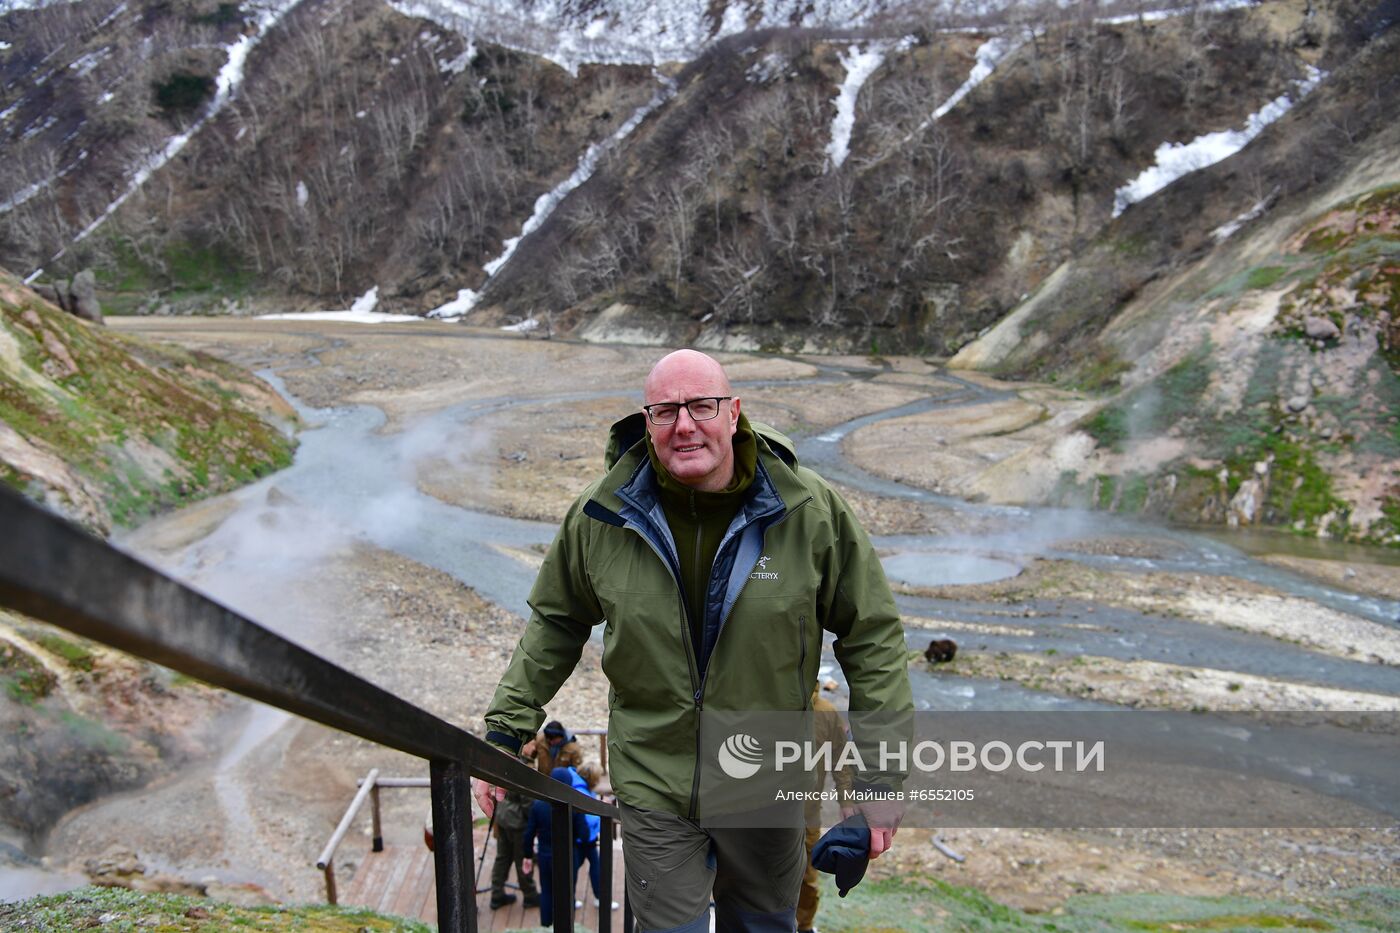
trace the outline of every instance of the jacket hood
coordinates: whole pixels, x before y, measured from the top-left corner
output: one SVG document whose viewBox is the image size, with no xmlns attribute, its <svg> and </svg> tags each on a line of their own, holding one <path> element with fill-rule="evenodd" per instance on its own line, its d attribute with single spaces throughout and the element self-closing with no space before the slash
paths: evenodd
<svg viewBox="0 0 1400 933">
<path fill-rule="evenodd" d="M 646 432 L 645 413 L 635 412 L 614 423 L 611 427 L 605 454 L 605 470 L 611 470 L 623 456 L 644 440 Z M 761 439 L 773 453 L 794 469 L 798 466 L 795 445 L 792 440 L 772 427 L 762 423 L 750 421 L 749 425 L 757 437 Z"/>
</svg>

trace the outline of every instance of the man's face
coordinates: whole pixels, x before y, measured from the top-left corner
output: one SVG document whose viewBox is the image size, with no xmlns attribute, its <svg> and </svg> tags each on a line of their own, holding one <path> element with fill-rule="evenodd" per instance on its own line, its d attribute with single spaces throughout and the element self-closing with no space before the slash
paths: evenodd
<svg viewBox="0 0 1400 933">
<path fill-rule="evenodd" d="M 732 480 L 734 459 L 732 437 L 737 429 L 740 401 L 735 398 L 719 402 L 719 413 L 714 419 L 696 422 L 683 406 L 675 423 L 657 426 L 647 419 L 647 428 L 659 461 L 676 480 L 700 491 L 720 491 Z M 698 353 L 667 356 L 652 372 L 645 386 L 645 404 L 682 403 L 698 398 L 731 395 L 728 381 L 716 362 Z"/>
</svg>

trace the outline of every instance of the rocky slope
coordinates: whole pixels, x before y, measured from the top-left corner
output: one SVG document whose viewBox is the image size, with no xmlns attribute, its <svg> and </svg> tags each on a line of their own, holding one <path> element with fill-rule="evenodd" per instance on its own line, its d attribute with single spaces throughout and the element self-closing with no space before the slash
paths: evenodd
<svg viewBox="0 0 1400 933">
<path fill-rule="evenodd" d="M 138 787 L 182 764 L 207 754 L 217 737 L 206 729 L 219 710 L 228 706 L 227 696 L 165 670 L 27 618 L 0 609 L 0 727 L 9 738 L 0 749 L 0 865 L 25 864 L 24 852 L 34 846 L 61 816 L 76 807 L 116 791 Z"/>
<path fill-rule="evenodd" d="M 289 463 L 294 443 L 288 435 L 295 416 L 288 404 L 259 379 L 211 357 L 107 331 L 56 309 L 7 274 L 0 274 L 0 479 L 100 534 L 147 517 L 157 510 L 234 487 Z"/>
<path fill-rule="evenodd" d="M 988 485 L 1020 482 L 1029 499 L 1154 513 L 1192 522 L 1282 525 L 1322 535 L 1400 544 L 1400 265 L 1400 174 L 1395 157 L 1400 141 L 1394 122 L 1378 120 L 1373 96 L 1400 83 L 1394 38 L 1376 43 L 1268 134 L 1236 158 L 1183 179 L 1176 201 L 1160 196 L 1129 209 L 1089 248 L 1059 268 L 1019 310 L 951 359 L 951 365 L 988 369 L 1009 377 L 1047 379 L 1096 393 L 1101 397 L 1070 430 L 1043 439 L 998 465 Z M 1326 160 L 1308 150 L 1337 148 L 1340 137 L 1308 134 L 1295 124 L 1351 127 L 1353 144 Z"/>
<path fill-rule="evenodd" d="M 1265 104 L 1297 89 L 1314 64 L 1333 71 L 1367 43 L 1353 25 L 1370 5 L 1280 0 L 1249 8 L 1222 1 L 1165 18 L 1094 2 L 1042 7 L 983 5 L 976 26 L 935 4 L 512 4 L 443 0 L 385 5 L 374 0 L 143 3 L 80 0 L 0 17 L 1 143 L 17 169 L 0 195 L 0 261 L 26 272 L 96 265 L 116 306 L 217 308 L 263 302 L 342 306 L 377 285 L 384 305 L 427 311 L 470 289 L 488 321 L 544 315 L 600 338 L 630 333 L 735 346 L 813 346 L 953 351 L 993 323 L 1109 222 L 1117 190 L 1150 163 L 1159 145 L 1241 125 Z"/>
<path fill-rule="evenodd" d="M 1019 452 L 943 485 L 1000 499 L 1084 504 L 1206 522 L 1264 523 L 1387 543 L 1400 532 L 1395 424 L 1393 174 L 1399 53 L 1392 3 L 1352 0 L 1198 4 L 1164 13 L 1103 3 L 982 6 L 972 20 L 938 4 L 496 3 L 489 0 L 265 0 L 240 4 L 79 1 L 0 15 L 0 146 L 16 168 L 0 191 L 0 260 L 43 278 L 93 265 L 108 309 L 162 311 L 341 306 L 376 287 L 381 309 L 426 312 L 448 305 L 472 323 L 522 323 L 588 340 L 763 350 L 917 351 L 1006 377 L 1087 394 L 1053 411 L 1054 436 L 1019 432 Z"/>
<path fill-rule="evenodd" d="M 208 356 L 114 333 L 55 308 L 9 275 L 0 273 L 0 480 L 100 534 L 132 524 L 158 510 L 234 487 L 291 461 L 293 411 L 268 386 L 238 368 Z M 73 807 L 121 789 L 138 786 L 207 751 L 205 728 L 227 698 L 158 668 L 23 617 L 0 610 L 0 729 L 8 738 L 0 752 L 0 861 L 25 865 L 25 856 L 57 818 Z"/>
</svg>

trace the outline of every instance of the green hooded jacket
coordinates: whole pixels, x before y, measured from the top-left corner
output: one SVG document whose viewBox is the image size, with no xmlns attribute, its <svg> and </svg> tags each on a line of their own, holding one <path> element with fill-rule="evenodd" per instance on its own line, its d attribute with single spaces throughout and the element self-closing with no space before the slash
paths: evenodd
<svg viewBox="0 0 1400 933">
<path fill-rule="evenodd" d="M 487 741 L 513 752 L 533 735 L 545 717 L 543 710 L 572 672 L 595 625 L 604 625 L 602 667 L 610 683 L 608 752 L 612 785 L 619 799 L 632 806 L 696 817 L 698 780 L 697 744 L 701 710 L 807 711 L 820 664 L 824 630 L 835 635 L 833 651 L 848 680 L 851 711 L 912 712 L 903 630 L 893 598 L 871 543 L 844 500 L 816 473 L 798 465 L 791 441 L 765 424 L 751 425 L 759 439 L 758 468 L 747 498 L 721 542 L 710 577 L 700 652 L 692 645 L 676 557 L 644 443 L 644 416 L 639 412 L 613 425 L 606 457 L 608 471 L 572 504 L 544 561 L 529 598 L 532 615 L 486 713 Z M 898 788 L 902 773 L 862 773 L 861 781 Z"/>
</svg>

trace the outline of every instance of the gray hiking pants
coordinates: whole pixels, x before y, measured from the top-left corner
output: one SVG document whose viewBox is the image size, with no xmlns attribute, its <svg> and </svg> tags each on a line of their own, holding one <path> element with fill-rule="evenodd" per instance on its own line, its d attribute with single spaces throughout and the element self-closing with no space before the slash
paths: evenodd
<svg viewBox="0 0 1400 933">
<path fill-rule="evenodd" d="M 524 827 L 512 830 L 498 825 L 495 829 L 497 847 L 491 873 L 491 890 L 494 898 L 506 894 L 505 887 L 511 866 L 515 868 L 519 889 L 525 897 L 532 897 L 538 894 L 533 874 L 523 872 L 522 867 L 525 852 L 524 843 Z"/>
<path fill-rule="evenodd" d="M 712 897 L 716 907 L 717 933 L 792 933 L 795 929 L 795 911 L 804 865 L 803 826 L 786 829 L 703 829 L 694 821 L 662 811 L 642 810 L 620 803 L 627 895 L 641 930 L 647 933 L 705 933 L 709 928 L 709 905 Z"/>
</svg>

